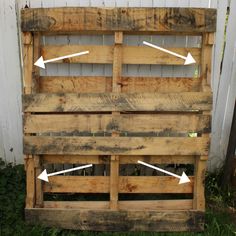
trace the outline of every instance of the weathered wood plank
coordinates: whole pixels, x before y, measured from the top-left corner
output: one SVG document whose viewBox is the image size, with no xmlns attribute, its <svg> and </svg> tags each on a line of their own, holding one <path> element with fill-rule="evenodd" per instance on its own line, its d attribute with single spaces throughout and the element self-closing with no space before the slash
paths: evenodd
<svg viewBox="0 0 236 236">
<path fill-rule="evenodd" d="M 111 77 L 93 76 L 82 76 L 78 77 L 74 76 L 67 77 L 61 76 L 46 76 L 40 78 L 39 83 L 39 89 L 40 93 L 75 93 L 88 93 L 111 92 L 112 82 Z M 121 91 L 126 93 L 143 92 L 196 92 L 200 91 L 201 82 L 200 78 L 177 78 L 172 77 L 168 78 L 156 77 L 121 77 Z"/>
<path fill-rule="evenodd" d="M 63 115 L 57 114 L 46 115 L 28 115 L 24 117 L 24 133 L 37 133 L 58 132 L 62 132 L 68 135 L 73 135 L 85 133 L 105 132 L 110 133 L 114 131 L 121 132 L 129 132 L 133 133 L 137 132 L 150 133 L 157 133 L 165 135 L 166 133 L 171 134 L 193 132 L 210 132 L 210 125 L 211 116 L 198 114 L 122 114 L 118 116 L 113 116 L 108 114 L 100 115 L 94 114 L 88 115 L 79 114 L 81 115 L 65 114 Z"/>
<path fill-rule="evenodd" d="M 204 230 L 204 213 L 199 211 L 152 211 L 135 210 L 129 211 L 125 210 L 115 211 L 109 209 L 105 210 L 89 210 L 67 209 L 52 209 L 48 208 L 40 209 L 34 209 L 30 208 L 25 210 L 25 218 L 27 222 L 34 224 L 41 224 L 45 226 L 78 230 L 107 231 L 115 231 L 119 232 L 124 231 L 186 231 L 199 231 Z"/>
<path fill-rule="evenodd" d="M 58 61 L 54 63 L 93 63 L 112 64 L 113 60 L 113 46 L 97 45 L 50 45 L 48 46 L 43 46 L 41 50 L 42 55 L 45 60 L 75 53 L 76 52 L 89 51 L 89 54 L 84 55 L 77 57 L 73 57 Z M 154 64 L 177 65 L 184 65 L 184 60 L 180 58 L 164 52 L 149 47 L 143 46 L 122 46 L 120 49 L 122 56 L 122 64 Z M 172 51 L 181 55 L 187 56 L 188 52 L 190 52 L 198 65 L 200 62 L 200 58 L 201 48 L 168 48 L 168 50 Z"/>
<path fill-rule="evenodd" d="M 215 31 L 216 27 L 216 10 L 214 9 L 165 8 L 54 8 L 52 9 L 42 8 L 34 9 L 23 9 L 21 12 L 21 27 L 22 31 L 48 31 L 55 32 L 62 31 L 66 32 L 85 31 L 121 31 L 158 32 L 192 33 L 209 32 Z"/>
<path fill-rule="evenodd" d="M 111 92 L 112 82 L 112 81 L 111 77 L 95 76 L 94 77 L 90 76 L 78 76 L 80 77 L 75 76 L 71 77 L 56 76 L 44 76 L 46 77 L 41 77 L 39 82 L 40 90 L 41 93 L 62 93 L 60 92 L 71 93 L 75 92 L 82 93 L 88 93 Z"/>
<path fill-rule="evenodd" d="M 98 164 L 109 164 L 110 162 L 110 156 L 91 156 L 69 155 L 42 155 L 42 159 L 45 165 L 46 164 Z M 120 164 L 136 164 L 138 160 L 150 163 L 151 164 L 195 164 L 195 160 L 197 158 L 194 156 L 171 156 L 167 155 L 163 156 L 159 155 L 161 156 L 121 156 L 120 159 Z"/>
<path fill-rule="evenodd" d="M 35 183 L 34 178 L 35 180 L 35 174 L 34 161 L 31 155 L 27 156 L 26 156 L 25 162 L 26 178 L 26 208 L 33 208 L 35 205 Z"/>
<path fill-rule="evenodd" d="M 174 177 L 164 176 L 119 176 L 118 185 L 118 192 L 121 193 L 193 193 L 194 178 L 190 177 L 191 182 L 186 184 L 178 185 L 179 179 Z M 43 187 L 44 192 L 53 193 L 110 193 L 110 177 L 106 176 L 50 176 L 49 179 L 49 183 L 44 182 Z"/>
<path fill-rule="evenodd" d="M 69 154 L 92 155 L 208 155 L 209 141 L 208 137 L 187 138 L 185 137 L 147 137 L 146 138 L 140 137 L 108 137 L 61 137 L 31 136 L 24 136 L 24 154 Z"/>
<path fill-rule="evenodd" d="M 115 92 L 120 93 L 121 91 L 121 77 L 122 71 L 123 53 L 122 49 L 123 37 L 123 32 L 115 32 L 114 37 L 114 41 L 113 62 L 112 69 L 113 67 L 112 78 L 112 92 Z M 119 173 L 119 156 L 115 155 L 112 155 L 110 161 L 110 209 L 118 209 L 118 205 Z M 113 138 L 119 136 L 119 132 L 116 131 L 118 130 L 113 130 L 111 134 Z M 112 112 L 112 118 L 116 118 L 120 116 L 120 112 Z"/>
<path fill-rule="evenodd" d="M 191 199 L 185 199 L 181 200 L 146 200 L 124 201 L 120 201 L 118 202 L 118 206 L 120 210 L 128 210 L 126 209 L 133 210 L 188 210 L 193 209 L 193 200 Z M 92 210 L 101 209 L 108 209 L 109 207 L 109 202 L 107 201 L 44 201 L 44 207 L 47 208 L 53 208 L 74 209 L 94 209 Z"/>
<path fill-rule="evenodd" d="M 212 94 L 209 92 L 188 92 L 184 93 L 136 93 L 128 94 L 110 93 L 70 94 L 32 94 L 23 96 L 23 106 L 24 112 L 74 112 L 83 111 L 87 112 L 96 111 L 167 111 L 182 111 L 205 110 L 210 110 L 212 106 Z"/>
<path fill-rule="evenodd" d="M 194 209 L 200 210 L 201 211 L 205 211 L 205 176 L 206 166 L 206 162 L 205 160 L 201 160 L 202 157 L 198 157 L 197 159 L 196 157 L 195 170 L 195 174 L 194 172 L 195 177 L 194 190 L 194 194 L 193 205 Z"/>
</svg>

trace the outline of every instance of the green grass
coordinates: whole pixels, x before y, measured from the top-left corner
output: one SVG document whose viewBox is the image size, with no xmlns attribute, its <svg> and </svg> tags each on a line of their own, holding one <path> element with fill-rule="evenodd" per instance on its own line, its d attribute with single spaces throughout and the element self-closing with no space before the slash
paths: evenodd
<svg viewBox="0 0 236 236">
<path fill-rule="evenodd" d="M 208 209 L 206 213 L 206 220 L 205 231 L 201 233 L 123 233 L 105 233 L 107 232 L 96 233 L 65 230 L 50 228 L 46 228 L 39 226 L 29 226 L 24 221 L 25 187 L 25 174 L 23 165 L 19 165 L 13 166 L 9 164 L 7 165 L 0 161 L 0 236 L 29 236 L 78 236 L 76 235 L 85 236 L 106 236 L 110 235 L 115 236 L 174 236 L 206 235 L 213 236 L 227 236 L 236 235 L 236 227 L 231 223 L 232 221 L 229 214 L 219 209 L 224 207 L 227 205 L 232 205 L 232 195 L 230 191 L 226 193 L 222 193 L 218 187 L 217 182 L 219 178 L 218 174 L 207 175 L 206 186 L 208 197 L 212 204 L 219 206 L 217 210 Z"/>
</svg>

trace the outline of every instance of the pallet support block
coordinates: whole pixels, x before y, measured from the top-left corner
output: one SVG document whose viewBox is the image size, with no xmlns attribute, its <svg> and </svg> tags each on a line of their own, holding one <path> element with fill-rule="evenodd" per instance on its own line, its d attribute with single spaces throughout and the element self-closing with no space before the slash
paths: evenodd
<svg viewBox="0 0 236 236">
<path fill-rule="evenodd" d="M 204 231 L 204 218 L 205 206 L 204 187 L 206 163 L 210 144 L 212 97 L 210 85 L 211 79 L 211 56 L 216 26 L 216 9 L 170 8 L 41 8 L 39 9 L 23 9 L 21 13 L 24 68 L 23 73 L 24 149 L 27 186 L 25 216 L 26 222 L 53 227 L 80 230 L 106 231 Z M 176 67 L 183 64 L 183 60 L 174 56 L 143 45 L 135 46 L 125 45 L 124 34 L 149 35 L 194 35 L 202 37 L 201 48 L 172 47 L 168 49 L 182 55 L 192 54 L 201 70 L 196 78 L 186 77 L 122 76 L 122 65 L 171 65 Z M 42 76 L 38 67 L 32 65 L 40 56 L 49 59 L 87 50 L 90 54 L 58 61 L 57 63 L 112 64 L 112 76 Z M 42 36 L 67 34 L 68 35 L 109 34 L 114 36 L 114 45 L 40 45 Z M 40 181 L 37 177 L 45 167 L 53 165 L 58 167 L 75 165 L 94 164 L 90 170 L 49 177 L 49 183 Z M 178 185 L 179 179 L 172 176 L 166 176 L 138 164 L 138 160 L 161 167 L 179 175 L 185 170 L 190 179 L 190 183 Z M 62 198 L 54 198 L 58 193 Z"/>
</svg>

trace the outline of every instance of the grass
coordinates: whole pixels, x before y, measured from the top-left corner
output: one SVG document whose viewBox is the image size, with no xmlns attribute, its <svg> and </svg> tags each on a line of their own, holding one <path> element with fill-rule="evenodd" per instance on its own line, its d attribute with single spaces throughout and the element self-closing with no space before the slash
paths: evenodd
<svg viewBox="0 0 236 236">
<path fill-rule="evenodd" d="M 218 186 L 218 182 L 220 177 L 220 173 L 208 175 L 206 179 L 206 185 L 207 199 L 211 207 L 207 209 L 205 231 L 200 233 L 142 233 L 144 232 L 136 233 L 111 233 L 103 232 L 99 233 L 95 232 L 86 232 L 56 229 L 57 228 L 45 228 L 41 226 L 29 226 L 24 222 L 25 188 L 25 174 L 23 165 L 18 165 L 12 166 L 11 164 L 5 165 L 5 163 L 0 161 L 0 236 L 51 236 L 107 236 L 109 235 L 116 236 L 188 236 L 194 235 L 201 236 L 203 235 L 208 236 L 227 236 L 236 235 L 236 228 L 232 221 L 231 215 L 226 210 L 228 206 L 233 207 L 234 203 L 233 194 L 230 189 L 226 192 L 222 192 Z"/>
</svg>

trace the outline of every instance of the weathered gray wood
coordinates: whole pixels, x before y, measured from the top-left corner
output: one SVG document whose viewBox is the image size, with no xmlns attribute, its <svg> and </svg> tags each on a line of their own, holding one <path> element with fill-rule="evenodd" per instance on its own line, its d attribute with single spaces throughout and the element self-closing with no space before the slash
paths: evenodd
<svg viewBox="0 0 236 236">
<path fill-rule="evenodd" d="M 129 132 L 134 134 L 140 132 L 148 134 L 158 133 L 159 136 L 164 136 L 169 135 L 176 136 L 181 133 L 196 132 L 210 133 L 211 126 L 210 128 L 211 116 L 199 114 L 193 114 L 123 114 L 118 117 L 113 117 L 108 114 L 83 114 L 78 115 L 66 114 L 58 115 L 60 114 L 28 115 L 24 116 L 24 133 L 35 133 L 62 132 L 67 135 L 76 135 L 94 133 L 98 132 L 103 133 L 105 132 L 110 133 L 116 131 L 125 133 Z"/>
<path fill-rule="evenodd" d="M 133 93 L 128 94 L 110 93 L 70 94 L 43 94 L 23 95 L 23 106 L 24 112 L 74 112 L 83 111 L 87 112 L 96 111 L 163 111 L 180 111 L 211 110 L 212 100 L 212 96 L 210 92 L 187 92 L 183 93 Z"/>
<path fill-rule="evenodd" d="M 61 209 L 54 209 L 47 208 L 43 209 L 25 209 L 25 218 L 27 222 L 35 224 L 41 223 L 42 225 L 46 226 L 79 230 L 104 231 L 180 231 L 202 231 L 204 228 L 204 213 L 197 211 L 139 211 L 135 210 L 129 211 L 95 210 Z"/>
<path fill-rule="evenodd" d="M 62 8 L 46 9 L 39 8 L 37 9 L 25 9 L 21 11 L 21 25 L 22 31 L 46 31 L 57 32 L 61 31 L 67 32 L 91 30 L 102 31 L 127 31 L 166 32 L 192 33 L 209 32 L 214 32 L 216 27 L 215 23 L 216 21 L 216 10 L 212 9 L 165 8 L 155 8 L 151 9 L 137 8 L 129 9 L 131 8 Z"/>
<path fill-rule="evenodd" d="M 176 138 L 176 137 L 128 137 L 81 137 L 60 137 L 52 136 L 54 137 L 40 136 L 24 136 L 24 154 L 69 154 L 92 155 L 208 155 L 209 141 L 209 137 L 186 138 L 180 137 Z"/>
</svg>

